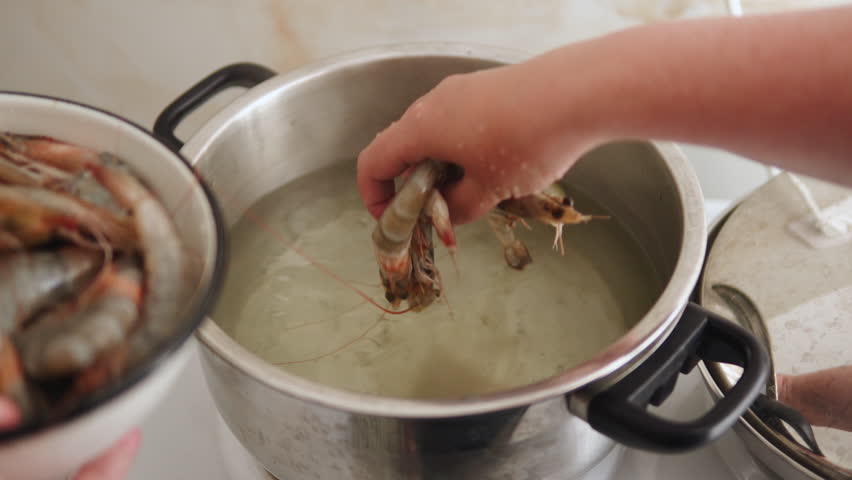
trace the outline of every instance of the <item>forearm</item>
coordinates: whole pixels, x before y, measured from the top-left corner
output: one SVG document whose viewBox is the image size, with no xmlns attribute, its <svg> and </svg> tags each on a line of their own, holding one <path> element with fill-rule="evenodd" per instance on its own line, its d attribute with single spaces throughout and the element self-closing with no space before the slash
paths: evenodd
<svg viewBox="0 0 852 480">
<path fill-rule="evenodd" d="M 527 67 L 529 78 L 550 78 L 550 86 L 540 85 L 540 91 L 551 91 L 541 99 L 564 113 L 564 129 L 579 117 L 593 126 L 601 141 L 622 138 L 649 138 L 706 145 L 726 149 L 757 160 L 852 186 L 852 7 L 747 18 L 714 18 L 669 23 L 631 29 L 557 50 L 532 60 Z"/>
</svg>

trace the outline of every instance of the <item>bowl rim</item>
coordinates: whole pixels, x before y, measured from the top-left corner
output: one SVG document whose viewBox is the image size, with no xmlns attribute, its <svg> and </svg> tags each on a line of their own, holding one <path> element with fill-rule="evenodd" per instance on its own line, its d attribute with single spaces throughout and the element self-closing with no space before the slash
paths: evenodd
<svg viewBox="0 0 852 480">
<path fill-rule="evenodd" d="M 188 321 L 183 324 L 172 337 L 153 350 L 150 357 L 95 394 L 83 399 L 78 405 L 52 420 L 26 423 L 20 426 L 0 431 L 0 447 L 56 429 L 82 419 L 91 413 L 128 393 L 135 387 L 151 376 L 180 350 L 207 319 L 207 315 L 217 301 L 223 285 L 228 258 L 228 240 L 223 212 L 210 186 L 195 170 L 190 162 L 178 151 L 173 150 L 169 145 L 153 133 L 135 122 L 121 115 L 86 103 L 50 95 L 0 89 L 0 103 L 7 97 L 23 97 L 46 103 L 61 103 L 85 110 L 94 115 L 104 117 L 108 122 L 125 124 L 132 131 L 152 139 L 164 149 L 164 154 L 171 155 L 194 177 L 200 186 L 213 223 L 215 245 L 212 264 L 208 280 L 197 300 L 187 310 Z"/>
<path fill-rule="evenodd" d="M 651 147 L 663 160 L 674 183 L 674 188 L 681 199 L 679 210 L 683 227 L 678 258 L 658 297 L 645 315 L 619 338 L 582 363 L 560 374 L 524 386 L 476 396 L 447 399 L 413 399 L 381 396 L 344 390 L 309 380 L 270 364 L 240 345 L 211 320 L 201 326 L 196 334 L 203 346 L 201 353 L 209 354 L 262 385 L 290 397 L 335 410 L 381 417 L 408 418 L 442 418 L 478 414 L 531 405 L 588 387 L 593 390 L 639 363 L 668 336 L 688 302 L 690 293 L 699 276 L 704 255 L 706 232 L 703 198 L 697 177 L 680 148 L 675 143 L 646 140 L 641 142 Z M 358 49 L 326 58 L 275 76 L 249 89 L 210 117 L 186 142 L 181 151 L 196 165 L 223 131 L 245 114 L 244 107 L 274 96 L 281 90 L 292 89 L 323 75 L 370 63 L 422 58 L 466 59 L 507 64 L 522 60 L 526 55 L 518 50 L 467 43 L 447 42 L 415 42 Z M 569 402 L 577 414 L 584 418 L 584 402 Z"/>
</svg>

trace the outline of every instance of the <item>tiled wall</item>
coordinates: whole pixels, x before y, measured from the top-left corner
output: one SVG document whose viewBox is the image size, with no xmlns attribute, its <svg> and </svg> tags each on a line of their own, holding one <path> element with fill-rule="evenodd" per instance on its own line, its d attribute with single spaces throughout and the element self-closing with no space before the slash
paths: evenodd
<svg viewBox="0 0 852 480">
<path fill-rule="evenodd" d="M 160 110 L 179 93 L 216 68 L 235 61 L 255 61 L 282 72 L 325 56 L 357 48 L 403 41 L 457 41 L 508 46 L 535 53 L 563 44 L 641 23 L 694 16 L 727 14 L 725 0 L 264 0 L 5 0 L 0 17 L 0 89 L 21 90 L 70 98 L 108 109 L 150 127 Z M 688 148 L 708 196 L 731 198 L 765 180 L 765 169 L 749 162 L 706 149 Z M 743 0 L 746 12 L 839 3 L 835 0 Z M 178 132 L 191 133 L 205 113 L 201 112 Z"/>
</svg>

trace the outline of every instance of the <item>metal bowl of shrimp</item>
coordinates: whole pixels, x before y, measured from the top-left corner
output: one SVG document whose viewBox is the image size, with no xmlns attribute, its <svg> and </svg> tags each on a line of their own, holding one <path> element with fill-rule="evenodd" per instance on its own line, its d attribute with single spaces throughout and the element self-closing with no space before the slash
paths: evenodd
<svg viewBox="0 0 852 480">
<path fill-rule="evenodd" d="M 457 257 L 462 280 L 445 289 L 454 273 L 434 275 L 440 249 L 430 247 L 432 228 L 449 248 L 455 243 L 436 218 L 447 217 L 435 192 L 450 173 L 439 159 L 421 163 L 398 187 L 398 194 L 378 222 L 366 213 L 355 191 L 355 161 L 360 151 L 414 102 L 448 76 L 520 61 L 524 54 L 479 46 L 450 44 L 392 45 L 353 52 L 279 75 L 257 64 L 232 64 L 212 73 L 166 107 L 153 130 L 185 155 L 219 196 L 229 228 L 232 261 L 220 306 L 244 305 L 252 314 L 216 309 L 198 333 L 203 371 L 218 410 L 237 439 L 267 471 L 279 479 L 376 478 L 504 479 L 509 478 L 568 479 L 614 464 L 623 445 L 670 453 L 688 451 L 713 441 L 733 425 L 757 395 L 769 372 L 766 352 L 752 334 L 688 301 L 702 267 L 706 236 L 703 201 L 697 179 L 678 147 L 667 143 L 631 141 L 608 144 L 585 155 L 560 182 L 540 195 L 501 202 L 493 218 L 497 239 L 484 223 L 459 227 Z M 742 366 L 743 375 L 727 396 L 691 422 L 662 418 L 649 407 L 665 402 L 677 379 L 705 358 Z M 595 344 L 569 364 L 552 363 L 545 374 L 476 390 L 488 375 L 513 371 L 545 351 L 545 343 L 558 352 L 578 352 Z M 231 85 L 248 88 L 182 144 L 173 131 L 185 115 Z M 550 230 L 535 249 L 516 248 L 512 217 L 540 232 L 542 223 L 573 232 L 555 252 Z M 648 304 L 632 312 L 623 329 L 597 344 L 606 323 L 619 315 L 628 297 L 649 286 Z M 619 226 L 624 243 L 601 250 L 599 246 L 616 237 L 589 235 L 585 254 L 577 254 L 584 230 Z M 566 285 L 559 275 L 582 270 L 595 257 L 603 261 Z M 648 257 L 648 274 L 632 275 L 630 263 Z M 589 193 L 574 205 L 559 186 Z M 585 316 L 591 303 L 613 309 L 595 318 Z M 490 347 L 481 342 L 502 328 L 497 319 L 510 327 Z M 505 288 L 485 293 L 486 284 L 501 279 Z M 297 238 L 273 253 L 274 241 Z M 556 334 L 541 333 L 552 319 Z M 592 286 L 595 277 L 605 277 L 606 285 Z M 524 308 L 502 308 L 517 299 Z M 270 273 L 269 288 L 257 278 Z M 483 313 L 494 305 L 501 306 L 494 315 Z M 360 286 L 376 289 L 359 297 Z M 410 311 L 390 310 L 407 302 Z M 259 252 L 256 263 L 243 253 Z M 352 386 L 363 378 L 368 388 Z M 396 264 L 413 267 L 392 272 Z M 517 357 L 505 356 L 517 346 Z"/>
<path fill-rule="evenodd" d="M 191 353 L 191 336 L 204 320 L 219 291 L 225 262 L 223 221 L 217 204 L 206 184 L 197 178 L 187 161 L 145 129 L 120 116 L 73 101 L 26 93 L 0 91 L 0 323 L 3 328 L 0 349 L 0 395 L 16 403 L 20 419 L 16 426 L 0 431 L 0 478 L 42 480 L 67 477 L 110 446 L 151 412 L 176 380 Z"/>
</svg>

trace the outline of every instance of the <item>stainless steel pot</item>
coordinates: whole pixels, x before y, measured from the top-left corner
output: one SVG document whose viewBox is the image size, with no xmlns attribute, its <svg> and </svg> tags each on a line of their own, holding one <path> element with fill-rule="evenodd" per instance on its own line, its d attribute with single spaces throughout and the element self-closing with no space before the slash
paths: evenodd
<svg viewBox="0 0 852 480">
<path fill-rule="evenodd" d="M 749 333 L 688 303 L 688 296 L 699 275 L 705 247 L 704 211 L 699 185 L 686 160 L 673 145 L 644 142 L 609 144 L 589 154 L 569 172 L 567 181 L 597 194 L 595 198 L 630 229 L 667 281 L 654 306 L 623 337 L 586 362 L 555 377 L 521 388 L 472 398 L 440 401 L 402 400 L 341 391 L 297 377 L 257 358 L 209 320 L 198 330 L 205 376 L 218 408 L 232 432 L 269 472 L 282 479 L 394 479 L 405 478 L 478 479 L 567 479 L 587 471 L 612 449 L 615 441 L 636 447 L 676 453 L 710 442 L 728 429 L 756 396 L 768 373 L 766 352 Z M 449 75 L 487 68 L 522 59 L 517 53 L 459 45 L 429 44 L 374 49 L 345 55 L 280 76 L 251 63 L 232 65 L 211 74 L 166 108 L 156 122 L 155 132 L 178 149 L 182 145 L 172 132 L 183 117 L 216 93 L 235 84 L 251 88 L 208 121 L 181 149 L 220 198 L 229 225 L 260 197 L 302 175 L 337 162 L 354 162 L 358 152 L 411 103 Z M 700 419 L 680 423 L 655 416 L 647 407 L 665 401 L 680 371 L 689 372 L 700 359 L 727 361 L 746 367 L 742 379 L 725 398 Z"/>
</svg>

